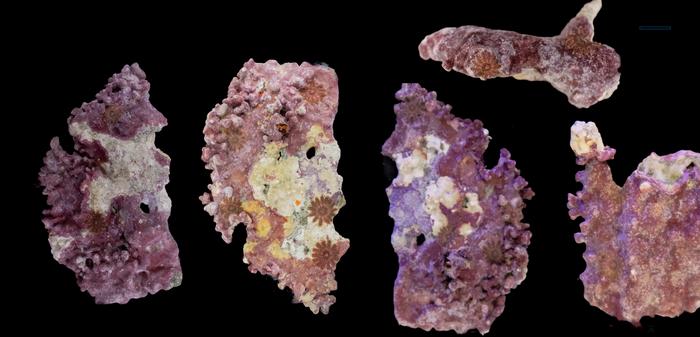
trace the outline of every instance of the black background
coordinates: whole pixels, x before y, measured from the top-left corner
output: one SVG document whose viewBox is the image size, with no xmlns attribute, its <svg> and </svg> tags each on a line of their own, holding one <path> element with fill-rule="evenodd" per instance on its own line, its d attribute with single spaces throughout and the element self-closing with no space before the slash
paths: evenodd
<svg viewBox="0 0 700 337">
<path fill-rule="evenodd" d="M 507 297 L 505 312 L 494 322 L 489 336 L 556 332 L 589 335 L 698 335 L 698 313 L 673 318 L 644 318 L 640 328 L 616 320 L 586 302 L 579 276 L 585 266 L 581 255 L 585 248 L 572 240 L 580 219 L 572 222 L 567 215 L 566 196 L 580 189 L 573 177 L 578 168 L 569 146 L 569 126 L 576 120 L 596 121 L 605 143 L 617 149 L 617 158 L 610 162 L 616 182 L 620 185 L 648 153 L 667 154 L 681 149 L 700 150 L 697 126 L 694 122 L 696 94 L 680 81 L 689 75 L 683 63 L 697 58 L 680 39 L 691 35 L 673 18 L 679 10 L 668 1 L 638 2 L 607 1 L 597 19 L 595 40 L 613 46 L 622 57 L 621 84 L 611 98 L 586 109 L 577 109 L 547 83 L 499 79 L 482 81 L 442 69 L 438 62 L 421 60 L 416 49 L 423 36 L 444 27 L 471 24 L 543 36 L 556 35 L 585 2 L 578 0 L 553 3 L 462 1 L 456 4 L 431 2 L 383 9 L 376 6 L 327 8 L 302 5 L 281 7 L 263 2 L 249 8 L 229 6 L 203 10 L 187 4 L 151 8 L 116 2 L 102 8 L 59 6 L 24 8 L 19 25 L 7 29 L 18 59 L 5 67 L 22 75 L 13 82 L 20 95 L 9 99 L 20 104 L 9 113 L 14 124 L 6 126 L 20 155 L 19 172 L 20 209 L 8 210 L 20 217 L 4 224 L 19 232 L 10 236 L 10 263 L 16 264 L 5 277 L 18 284 L 4 290 L 11 297 L 11 320 L 28 329 L 48 328 L 64 332 L 129 332 L 137 325 L 151 331 L 218 330 L 235 336 L 238 332 L 335 334 L 347 332 L 411 335 L 427 335 L 424 331 L 399 326 L 393 317 L 392 288 L 398 265 L 389 240 L 393 226 L 384 189 L 390 183 L 379 150 L 394 128 L 393 95 L 402 82 L 419 82 L 452 106 L 456 116 L 482 120 L 493 138 L 485 162 L 492 167 L 502 146 L 508 148 L 536 195 L 525 210 L 525 220 L 533 226 L 527 279 Z M 339 170 L 347 203 L 335 219 L 336 229 L 351 241 L 350 249 L 337 266 L 337 299 L 328 316 L 311 314 L 303 305 L 291 303 L 291 291 L 280 291 L 271 277 L 250 274 L 241 257 L 246 232 L 239 226 L 230 245 L 225 244 L 198 200 L 210 179 L 200 158 L 203 141 L 202 130 L 207 112 L 225 97 L 228 84 L 248 58 L 286 62 L 326 62 L 339 76 L 340 99 L 334 132 L 342 151 Z M 36 178 L 51 136 L 59 135 L 65 148 L 71 147 L 65 121 L 72 108 L 92 99 L 111 75 L 132 62 L 139 62 L 151 83 L 151 101 L 170 121 L 155 141 L 172 159 L 169 192 L 173 202 L 170 229 L 179 246 L 184 279 L 182 286 L 121 305 L 95 305 L 89 294 L 79 292 L 72 272 L 52 259 L 40 215 L 46 204 Z M 672 25 L 672 31 L 642 31 L 639 25 Z"/>
</svg>

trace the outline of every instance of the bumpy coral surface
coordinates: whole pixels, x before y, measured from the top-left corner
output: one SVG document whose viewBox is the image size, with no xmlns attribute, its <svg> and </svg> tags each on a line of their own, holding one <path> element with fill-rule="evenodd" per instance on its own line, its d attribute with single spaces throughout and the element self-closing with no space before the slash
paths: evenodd
<svg viewBox="0 0 700 337">
<path fill-rule="evenodd" d="M 387 191 L 390 202 L 390 215 L 395 221 L 392 243 L 399 258 L 400 267 L 394 288 L 395 315 L 400 324 L 424 329 L 451 330 L 463 333 L 470 329 L 476 329 L 485 334 L 493 322 L 504 311 L 505 295 L 526 277 L 528 257 L 526 249 L 531 237 L 527 224 L 521 223 L 524 204 L 523 199 L 531 199 L 533 193 L 519 173 L 507 150 L 502 148 L 498 164 L 492 169 L 485 168 L 482 158 L 489 141 L 488 133 L 480 121 L 457 118 L 450 113 L 451 107 L 437 100 L 435 92 L 428 92 L 417 84 L 404 84 L 395 96 L 401 102 L 394 107 L 397 119 L 396 128 L 383 147 L 383 154 L 392 158 L 396 162 L 399 173 Z"/>
<path fill-rule="evenodd" d="M 49 241 L 54 258 L 75 272 L 79 287 L 94 296 L 97 303 L 121 303 L 179 285 L 182 278 L 177 245 L 168 230 L 171 202 L 165 190 L 168 179 L 170 158 L 154 146 L 155 133 L 167 124 L 166 118 L 150 104 L 148 91 L 150 86 L 138 64 L 123 67 L 121 72 L 111 77 L 106 87 L 96 95 L 96 99 L 73 110 L 68 121 L 70 133 L 75 141 L 75 154 L 63 150 L 57 137 L 53 138 L 39 175 L 50 208 L 44 212 L 43 222 L 49 233 Z"/>
<path fill-rule="evenodd" d="M 230 242 L 234 227 L 243 222 L 247 230 L 247 241 L 244 247 L 244 262 L 249 263 L 250 271 L 269 275 L 279 280 L 279 288 L 289 287 L 293 292 L 295 301 L 302 303 L 315 313 L 327 313 L 336 298 L 329 293 L 338 287 L 333 275 L 336 264 L 349 247 L 349 242 L 335 231 L 332 220 L 345 203 L 341 189 L 342 179 L 336 172 L 340 150 L 333 136 L 332 126 L 338 106 L 338 87 L 335 72 L 327 66 L 318 65 L 287 63 L 281 65 L 274 61 L 259 63 L 249 60 L 230 84 L 227 98 L 209 113 L 204 131 L 206 144 L 202 156 L 207 168 L 212 170 L 210 192 L 201 197 L 208 213 L 214 216 L 216 227 L 226 242 Z"/>
<path fill-rule="evenodd" d="M 559 36 L 551 37 L 540 37 L 508 31 L 490 29 L 474 26 L 465 26 L 454 28 L 445 28 L 425 37 L 419 47 L 420 56 L 424 59 L 430 59 L 442 62 L 443 69 L 453 70 L 484 80 L 499 77 L 513 77 L 521 80 L 546 81 L 568 97 L 570 104 L 580 108 L 585 108 L 611 96 L 619 84 L 620 56 L 610 47 L 593 41 L 594 30 L 593 21 L 602 6 L 601 0 L 593 0 L 584 6 L 578 14 L 566 26 Z"/>
<path fill-rule="evenodd" d="M 637 324 L 643 316 L 677 316 L 685 311 L 694 312 L 700 305 L 700 190 L 700 154 L 690 151 L 681 151 L 665 156 L 651 155 L 644 160 L 621 187 L 614 182 L 607 161 L 613 158 L 615 150 L 604 145 L 595 123 L 576 122 L 571 129 L 571 146 L 577 157 L 577 163 L 586 167 L 576 174 L 576 180 L 583 184 L 583 190 L 569 197 L 568 205 L 571 218 L 583 217 L 585 221 L 580 226 L 581 232 L 574 235 L 576 242 L 587 244 L 584 256 L 587 266 L 580 278 L 584 285 L 584 296 L 589 303 L 618 318 Z"/>
</svg>

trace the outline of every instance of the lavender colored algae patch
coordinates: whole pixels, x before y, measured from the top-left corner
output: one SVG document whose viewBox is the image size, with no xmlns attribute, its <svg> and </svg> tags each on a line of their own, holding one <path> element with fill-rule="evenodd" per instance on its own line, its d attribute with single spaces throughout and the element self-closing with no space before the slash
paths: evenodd
<svg viewBox="0 0 700 337">
<path fill-rule="evenodd" d="M 404 84 L 396 94 L 399 103 L 394 106 L 397 121 L 395 130 L 383 146 L 383 154 L 392 158 L 396 163 L 399 173 L 387 190 L 390 203 L 390 215 L 395 221 L 392 244 L 399 258 L 399 269 L 394 288 L 394 302 L 395 316 L 401 325 L 428 330 L 453 330 L 462 334 L 471 329 L 478 329 L 482 334 L 488 332 L 492 323 L 504 310 L 506 295 L 526 277 L 528 258 L 527 250 L 531 235 L 528 224 L 522 223 L 524 200 L 530 199 L 534 194 L 520 174 L 507 150 L 501 149 L 499 163 L 489 170 L 484 166 L 483 155 L 489 143 L 488 132 L 478 120 L 461 119 L 451 114 L 451 107 L 437 100 L 435 92 L 429 92 L 417 84 Z"/>
</svg>

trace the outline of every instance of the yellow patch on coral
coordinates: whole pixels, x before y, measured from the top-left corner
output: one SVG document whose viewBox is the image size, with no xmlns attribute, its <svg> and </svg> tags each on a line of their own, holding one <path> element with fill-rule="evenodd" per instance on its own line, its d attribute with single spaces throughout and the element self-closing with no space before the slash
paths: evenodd
<svg viewBox="0 0 700 337">
<path fill-rule="evenodd" d="M 255 200 L 249 200 L 242 202 L 241 205 L 244 211 L 253 215 L 258 215 L 262 213 L 263 209 L 261 206 L 260 202 L 259 202 Z"/>
<path fill-rule="evenodd" d="M 329 140 L 328 139 L 322 127 L 318 124 L 313 124 L 310 128 L 306 135 L 307 141 L 307 145 L 313 146 L 313 145 L 317 144 L 321 140 L 325 142 Z"/>
<path fill-rule="evenodd" d="M 473 229 L 469 223 L 463 223 L 459 228 L 459 232 L 461 236 L 468 237 L 473 231 Z"/>
<path fill-rule="evenodd" d="M 256 227 L 256 231 L 259 237 L 263 238 L 267 237 L 270 231 L 271 227 L 271 225 L 268 219 L 264 217 L 261 217 L 257 222 Z"/>
<path fill-rule="evenodd" d="M 257 244 L 258 243 L 252 242 L 248 242 L 244 244 L 243 249 L 244 253 L 250 253 L 254 249 Z"/>
<path fill-rule="evenodd" d="M 290 257 L 289 253 L 283 250 L 280 245 L 278 241 L 273 241 L 267 249 L 268 253 L 270 253 L 274 258 L 279 259 L 286 259 Z"/>
</svg>

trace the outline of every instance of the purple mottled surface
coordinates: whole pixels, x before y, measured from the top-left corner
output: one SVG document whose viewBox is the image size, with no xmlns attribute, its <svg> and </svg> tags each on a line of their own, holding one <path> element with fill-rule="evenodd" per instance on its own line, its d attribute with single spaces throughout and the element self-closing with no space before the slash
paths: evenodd
<svg viewBox="0 0 700 337">
<path fill-rule="evenodd" d="M 572 219 L 583 217 L 579 233 L 575 233 L 575 241 L 587 244 L 583 257 L 587 265 L 580 278 L 584 286 L 584 296 L 590 304 L 619 319 L 638 324 L 642 317 L 656 315 L 674 317 L 686 311 L 693 312 L 700 306 L 700 218 L 700 154 L 690 151 L 681 151 L 663 156 L 652 154 L 643 161 L 620 188 L 614 181 L 607 161 L 614 157 L 615 150 L 604 145 L 595 123 L 576 122 L 571 129 L 571 146 L 577 157 L 577 163 L 586 167 L 576 174 L 576 180 L 583 184 L 583 189 L 575 195 L 570 194 L 568 201 L 569 213 Z"/>
<path fill-rule="evenodd" d="M 49 207 L 44 213 L 43 222 L 48 232 L 51 251 L 55 259 L 73 271 L 81 290 L 89 292 L 97 303 L 121 303 L 179 285 L 182 277 L 177 246 L 167 228 L 171 202 L 164 189 L 168 181 L 170 158 L 154 146 L 155 133 L 167 124 L 166 118 L 149 103 L 149 85 L 142 70 L 135 64 L 123 68 L 121 72 L 111 77 L 106 87 L 96 95 L 96 99 L 73 110 L 68 122 L 75 144 L 75 153 L 68 153 L 60 146 L 58 137 L 53 138 L 39 175 Z"/>
<path fill-rule="evenodd" d="M 593 0 L 584 6 L 578 14 L 567 25 L 557 37 L 540 37 L 508 31 L 490 29 L 474 26 L 451 27 L 442 29 L 425 37 L 419 47 L 420 57 L 440 61 L 445 70 L 454 70 L 483 80 L 498 77 L 513 77 L 517 79 L 549 82 L 554 88 L 567 95 L 570 103 L 578 108 L 586 108 L 612 95 L 619 83 L 620 58 L 613 48 L 593 41 L 594 30 L 593 21 L 602 5 L 601 0 Z"/>
<path fill-rule="evenodd" d="M 520 174 L 507 150 L 501 149 L 499 163 L 489 170 L 484 166 L 482 158 L 490 140 L 480 121 L 457 118 L 450 113 L 451 107 L 437 100 L 435 92 L 429 92 L 417 84 L 404 84 L 396 95 L 400 102 L 394 108 L 397 120 L 396 128 L 384 145 L 382 153 L 393 158 L 400 172 L 387 190 L 390 203 L 390 215 L 395 221 L 392 244 L 399 258 L 399 270 L 394 287 L 394 301 L 395 315 L 401 325 L 429 330 L 454 330 L 462 333 L 474 328 L 485 334 L 493 322 L 504 310 L 506 294 L 524 280 L 527 269 L 528 257 L 526 249 L 531 237 L 527 224 L 521 222 L 524 199 L 530 199 L 534 194 Z"/>
</svg>

